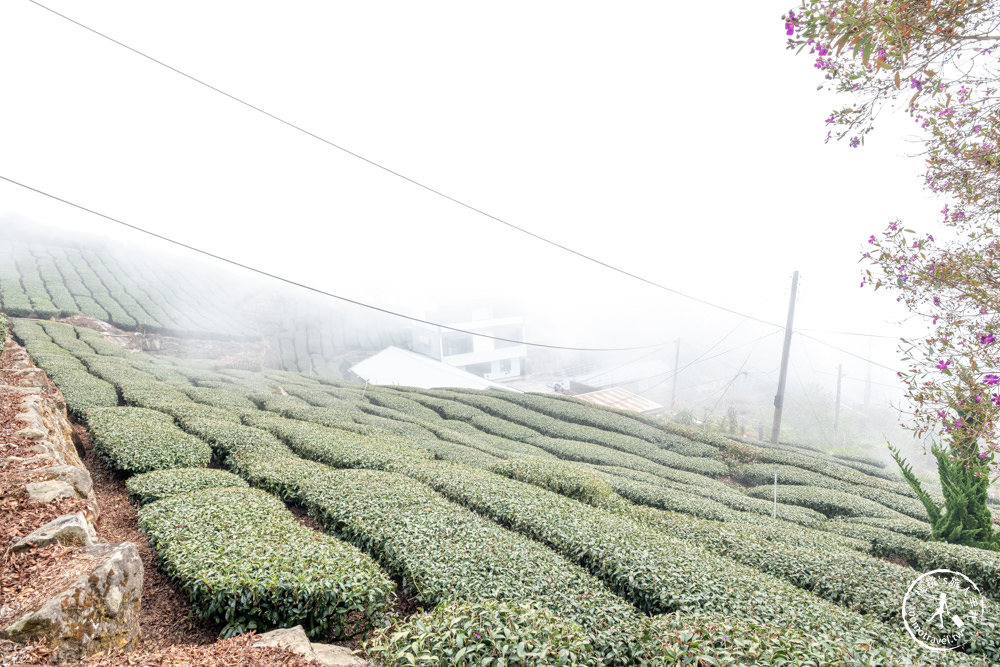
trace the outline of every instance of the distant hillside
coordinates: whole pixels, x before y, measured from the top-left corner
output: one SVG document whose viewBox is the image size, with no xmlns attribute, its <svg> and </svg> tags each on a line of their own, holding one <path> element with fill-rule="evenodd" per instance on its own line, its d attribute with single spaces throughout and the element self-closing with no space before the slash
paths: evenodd
<svg viewBox="0 0 1000 667">
<path fill-rule="evenodd" d="M 276 362 L 282 369 L 340 378 L 342 366 L 388 346 L 406 342 L 408 335 L 398 320 L 349 310 L 329 300 L 305 299 L 291 290 L 201 259 L 181 260 L 173 251 L 166 257 L 144 247 L 83 235 L 69 237 L 19 223 L 0 221 L 0 309 L 14 317 L 61 319 L 81 315 L 111 324 L 124 331 L 184 338 L 248 341 L 268 339 L 277 351 Z"/>
</svg>

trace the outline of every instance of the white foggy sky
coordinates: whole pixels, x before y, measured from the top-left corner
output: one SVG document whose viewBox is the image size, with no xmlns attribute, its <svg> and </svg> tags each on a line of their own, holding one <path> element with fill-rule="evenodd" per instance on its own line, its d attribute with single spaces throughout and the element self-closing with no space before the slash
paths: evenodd
<svg viewBox="0 0 1000 667">
<path fill-rule="evenodd" d="M 820 80 L 808 57 L 785 52 L 781 18 L 790 1 L 684 3 L 503 2 L 74 2 L 51 0 L 46 5 L 355 152 L 516 225 L 674 289 L 783 325 L 792 270 L 802 272 L 796 328 L 896 335 L 903 312 L 892 300 L 859 288 L 864 239 L 898 217 L 921 228 L 941 206 L 921 191 L 921 160 L 902 156 L 914 148 L 897 139 L 909 126 L 907 119 L 887 119 L 862 150 L 824 143 L 824 119 L 839 100 L 815 90 Z M 167 236 L 324 289 L 419 316 L 441 301 L 498 293 L 543 306 L 562 326 L 557 333 L 537 332 L 547 342 L 589 346 L 649 344 L 681 337 L 707 349 L 740 319 L 643 285 L 517 233 L 249 110 L 23 0 L 0 2 L 0 174 Z M 0 181 L 0 214 L 126 237 L 120 228 Z M 799 368 L 829 374 L 841 360 L 855 378 L 863 376 L 865 364 L 797 338 Z M 864 357 L 868 339 L 808 332 Z M 747 322 L 719 350 L 771 331 Z M 878 339 L 873 352 L 887 366 L 897 364 L 893 341 Z M 775 357 L 781 335 L 762 340 L 757 352 Z"/>
</svg>

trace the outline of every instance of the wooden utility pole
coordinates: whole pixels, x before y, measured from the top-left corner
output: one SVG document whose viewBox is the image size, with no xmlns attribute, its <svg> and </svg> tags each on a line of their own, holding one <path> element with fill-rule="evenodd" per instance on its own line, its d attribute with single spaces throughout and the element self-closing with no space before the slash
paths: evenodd
<svg viewBox="0 0 1000 667">
<path fill-rule="evenodd" d="M 673 385 L 671 397 L 670 411 L 673 413 L 675 409 L 675 402 L 677 386 L 677 381 L 679 370 L 679 361 L 680 339 L 679 337 L 676 341 L 675 358 Z"/>
<path fill-rule="evenodd" d="M 839 446 L 839 418 L 840 414 L 841 392 L 842 370 L 842 364 L 838 364 L 837 387 L 835 409 L 834 434 L 834 445 Z"/>
<path fill-rule="evenodd" d="M 772 427 L 771 442 L 777 444 L 779 439 L 780 430 L 790 348 L 793 329 L 794 311 L 796 299 L 799 272 L 794 270 L 793 274 L 791 292 L 787 318 L 780 370 L 778 390 L 774 401 L 775 409 Z"/>
</svg>

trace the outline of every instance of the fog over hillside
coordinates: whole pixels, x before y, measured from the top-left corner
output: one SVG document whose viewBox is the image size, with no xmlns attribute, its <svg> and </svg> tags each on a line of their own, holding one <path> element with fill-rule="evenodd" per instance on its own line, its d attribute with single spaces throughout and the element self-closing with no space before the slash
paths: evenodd
<svg viewBox="0 0 1000 667">
<path fill-rule="evenodd" d="M 144 236 L 95 212 L 325 292 L 416 319 L 466 321 L 481 312 L 522 316 L 526 341 L 570 348 L 643 348 L 627 352 L 534 351 L 544 381 L 624 367 L 647 367 L 651 399 L 716 421 L 733 407 L 747 430 L 768 429 L 793 271 L 801 271 L 785 415 L 790 434 L 833 444 L 833 397 L 842 364 L 842 432 L 867 443 L 901 437 L 888 403 L 899 400 L 897 336 L 922 330 L 891 297 L 859 288 L 864 241 L 894 218 L 930 219 L 940 206 L 923 195 L 907 141 L 894 141 L 888 128 L 860 152 L 822 141 L 832 96 L 797 94 L 818 81 L 782 49 L 781 3 L 724 3 L 712 39 L 726 48 L 706 48 L 699 33 L 676 27 L 702 25 L 701 10 L 646 4 L 615 12 L 563 2 L 544 7 L 514 3 L 503 14 L 448 2 L 418 11 L 402 2 L 357 6 L 292 3 L 279 15 L 246 5 L 138 7 L 124 1 L 84 7 L 56 1 L 51 8 L 313 134 L 307 135 L 26 2 L 0 9 L 0 56 L 24 66 L 0 71 L 0 83 L 11 97 L 34 102 L 0 108 L 1 175 L 0 214 L 65 240 L 97 237 L 101 248 L 133 259 L 148 253 L 205 288 L 189 296 L 203 302 L 209 289 L 230 290 L 227 304 L 197 328 L 228 328 L 263 310 L 272 314 L 263 333 L 286 340 L 277 355 L 310 370 L 336 372 L 358 355 L 317 362 L 325 341 L 296 338 L 296 324 L 362 332 L 362 340 L 326 341 L 326 347 L 359 348 L 406 340 L 412 321 L 290 286 Z M 737 44 L 753 75 L 737 72 L 732 53 Z M 884 125 L 904 128 L 905 117 L 886 114 Z"/>
</svg>

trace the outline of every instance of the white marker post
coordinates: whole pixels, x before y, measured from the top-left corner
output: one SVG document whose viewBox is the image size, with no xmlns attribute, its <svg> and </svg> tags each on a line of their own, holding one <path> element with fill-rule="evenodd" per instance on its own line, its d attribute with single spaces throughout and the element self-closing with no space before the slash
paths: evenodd
<svg viewBox="0 0 1000 667">
<path fill-rule="evenodd" d="M 773 518 L 776 518 L 777 500 L 777 466 L 775 466 L 774 473 L 774 495 Z"/>
</svg>

